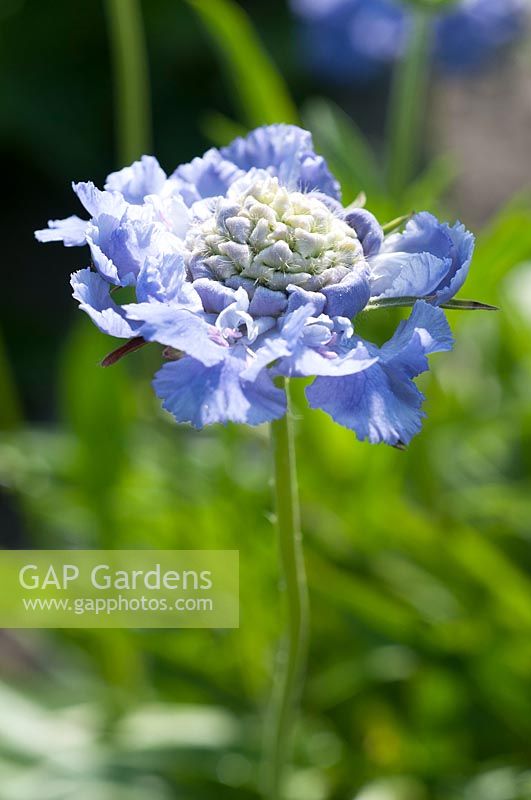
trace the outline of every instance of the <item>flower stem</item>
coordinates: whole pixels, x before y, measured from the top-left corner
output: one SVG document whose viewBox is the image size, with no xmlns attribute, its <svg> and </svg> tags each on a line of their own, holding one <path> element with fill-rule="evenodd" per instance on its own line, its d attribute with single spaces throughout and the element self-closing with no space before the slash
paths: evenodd
<svg viewBox="0 0 531 800">
<path fill-rule="evenodd" d="M 432 13 L 429 9 L 418 6 L 412 12 L 412 26 L 406 56 L 396 66 L 391 92 L 388 125 L 388 180 L 389 190 L 395 199 L 400 199 L 405 189 L 415 173 L 422 139 L 422 129 L 425 118 L 425 110 L 429 71 L 429 61 L 431 37 Z"/>
<path fill-rule="evenodd" d="M 274 466 L 276 514 L 283 591 L 285 595 L 286 613 L 286 631 L 278 654 L 272 699 L 266 732 L 266 740 L 264 766 L 264 797 L 268 800 L 281 800 L 283 779 L 286 765 L 290 758 L 293 731 L 305 673 L 309 626 L 309 613 L 308 594 L 302 547 L 293 429 L 291 416 L 288 379 L 284 379 L 284 383 L 288 401 L 287 415 L 271 424 L 271 435 Z"/>
<path fill-rule="evenodd" d="M 117 109 L 116 119 L 118 160 L 122 165 L 137 159 L 151 147 L 151 114 L 149 72 L 141 9 L 139 0 L 106 0 L 106 7 L 113 65 L 115 101 Z"/>
</svg>

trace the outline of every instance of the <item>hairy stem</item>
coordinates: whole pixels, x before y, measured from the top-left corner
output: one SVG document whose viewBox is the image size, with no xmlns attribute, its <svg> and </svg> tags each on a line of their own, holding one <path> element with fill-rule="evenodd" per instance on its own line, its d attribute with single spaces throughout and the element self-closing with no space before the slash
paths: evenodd
<svg viewBox="0 0 531 800">
<path fill-rule="evenodd" d="M 282 583 L 286 609 L 286 631 L 278 654 L 272 700 L 266 732 L 266 741 L 264 765 L 264 796 L 269 800 L 281 800 L 285 768 L 290 757 L 293 731 L 304 678 L 309 630 L 308 595 L 300 529 L 299 507 L 293 431 L 290 411 L 288 379 L 284 381 L 288 399 L 288 411 L 285 417 L 272 423 L 271 427 L 274 467 L 276 512 Z"/>
</svg>

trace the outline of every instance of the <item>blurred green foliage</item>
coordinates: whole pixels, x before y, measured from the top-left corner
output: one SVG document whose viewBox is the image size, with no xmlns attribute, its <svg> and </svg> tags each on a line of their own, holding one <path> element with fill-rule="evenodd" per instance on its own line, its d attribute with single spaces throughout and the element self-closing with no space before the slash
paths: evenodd
<svg viewBox="0 0 531 800">
<path fill-rule="evenodd" d="M 531 798 L 531 694 L 531 404 L 531 198 L 516 198 L 481 232 L 466 295 L 499 305 L 502 313 L 479 316 L 450 311 L 456 350 L 433 359 L 433 371 L 422 379 L 428 416 L 423 432 L 405 452 L 358 443 L 354 436 L 304 404 L 303 383 L 295 386 L 301 498 L 312 606 L 311 658 L 288 800 L 524 800 Z M 0 439 L 0 480 L 23 520 L 27 544 L 37 547 L 237 548 L 241 557 L 241 628 L 237 631 L 75 631 L 1 634 L 0 797 L 4 800 L 92 800 L 152 800 L 256 797 L 257 763 L 280 618 L 267 430 L 230 427 L 197 432 L 175 425 L 160 409 L 148 385 L 159 356 L 154 346 L 105 371 L 97 364 L 113 345 L 83 319 L 63 345 L 57 384 L 58 410 L 54 423 L 12 426 Z M 242 9 L 228 0 L 189 0 L 217 44 L 234 93 L 237 122 L 213 107 L 206 126 L 218 142 L 246 127 L 275 119 L 298 119 L 289 93 Z M 381 161 L 351 118 L 328 98 L 309 100 L 300 114 L 343 184 L 347 203 L 365 190 L 369 206 L 385 220 L 416 207 L 442 213 L 452 170 L 446 156 L 425 167 L 398 202 L 387 195 Z M 386 338 L 396 321 L 395 310 L 367 313 L 359 325 L 379 339 Z"/>
<path fill-rule="evenodd" d="M 280 120 L 287 123 L 298 123 L 298 115 L 286 86 L 258 38 L 245 12 L 231 0 L 186 0 L 199 15 L 220 51 L 223 67 L 230 77 L 233 88 L 238 98 L 239 109 L 243 120 L 251 128 L 261 125 L 274 123 Z"/>
</svg>

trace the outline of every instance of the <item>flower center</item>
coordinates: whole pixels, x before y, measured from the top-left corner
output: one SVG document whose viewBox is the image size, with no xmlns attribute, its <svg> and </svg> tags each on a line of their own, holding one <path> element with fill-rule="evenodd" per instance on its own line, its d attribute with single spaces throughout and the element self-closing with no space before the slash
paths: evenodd
<svg viewBox="0 0 531 800">
<path fill-rule="evenodd" d="M 364 264 L 362 247 L 354 230 L 334 213 L 316 194 L 289 191 L 280 185 L 276 177 L 259 178 L 238 196 L 217 199 L 208 217 L 195 220 L 189 228 L 185 244 L 185 259 L 192 279 L 207 277 L 220 281 L 231 287 L 261 285 L 273 290 L 283 291 L 290 283 L 314 291 L 339 281 L 354 269 L 361 269 Z"/>
</svg>

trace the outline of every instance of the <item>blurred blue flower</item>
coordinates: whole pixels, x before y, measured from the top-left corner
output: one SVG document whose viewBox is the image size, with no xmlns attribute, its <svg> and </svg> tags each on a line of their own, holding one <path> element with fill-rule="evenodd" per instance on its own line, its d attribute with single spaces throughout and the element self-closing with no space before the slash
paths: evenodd
<svg viewBox="0 0 531 800">
<path fill-rule="evenodd" d="M 366 82 L 377 76 L 405 53 L 411 28 L 411 7 L 403 0 L 291 0 L 291 6 L 301 24 L 301 43 L 305 58 L 319 77 L 341 83 Z M 481 68 L 502 48 L 520 36 L 526 16 L 526 0 L 462 0 L 434 16 L 434 60 L 444 71 L 460 73 Z"/>
<path fill-rule="evenodd" d="M 103 192 L 90 183 L 74 183 L 74 190 L 91 218 L 53 221 L 35 236 L 41 241 L 62 240 L 66 246 L 88 244 L 93 265 L 72 275 L 73 296 L 102 332 L 132 341 L 131 349 L 148 340 L 163 345 L 166 362 L 154 379 L 155 391 L 176 420 L 199 428 L 211 423 L 234 421 L 256 425 L 282 416 L 286 411 L 285 393 L 274 384 L 275 375 L 316 378 L 306 391 L 311 406 L 328 412 L 335 420 L 371 442 L 406 443 L 420 430 L 423 398 L 412 379 L 428 368 L 427 354 L 451 348 L 452 339 L 443 311 L 436 305 L 448 301 L 461 286 L 469 269 L 474 240 L 461 225 L 440 224 L 430 213 L 417 214 L 401 232 L 386 236 L 376 219 L 366 209 L 341 207 L 339 186 L 322 157 L 314 152 L 311 134 L 293 126 L 275 125 L 258 129 L 221 150 L 213 149 L 167 176 L 152 156 L 109 176 Z M 400 324 L 391 340 L 379 347 L 364 340 L 355 331 L 355 317 L 367 306 L 405 297 L 419 298 L 408 320 Z M 119 305 L 114 289 L 134 286 L 136 301 Z"/>
</svg>

